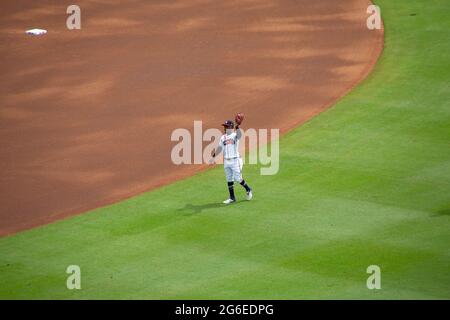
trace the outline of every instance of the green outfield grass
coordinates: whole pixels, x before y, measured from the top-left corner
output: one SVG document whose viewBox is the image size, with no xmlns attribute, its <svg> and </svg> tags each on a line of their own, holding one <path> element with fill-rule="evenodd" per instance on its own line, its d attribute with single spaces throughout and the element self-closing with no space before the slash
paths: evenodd
<svg viewBox="0 0 450 320">
<path fill-rule="evenodd" d="M 227 193 L 221 166 L 194 177 L 122 202 L 56 223 L 0 239 L 0 298 L 115 298 L 145 298 L 158 299 L 195 298 L 257 299 L 350 298 L 378 299 L 417 298 L 450 298 L 450 67 L 449 63 L 450 41 L 450 2 L 445 0 L 414 1 L 406 0 L 379 0 L 386 29 L 385 50 L 374 72 L 359 86 L 331 109 L 283 137 L 280 144 L 281 160 L 280 173 L 274 176 L 260 176 L 258 166 L 246 166 L 246 178 L 255 190 L 254 202 L 241 201 L 227 208 L 219 204 Z M 66 267 L 71 264 L 80 265 L 82 275 L 81 290 L 66 290 Z M 382 273 L 382 290 L 368 290 L 366 268 L 371 264 L 379 265 Z M 243 200 L 244 193 L 239 186 L 238 196 Z"/>
</svg>

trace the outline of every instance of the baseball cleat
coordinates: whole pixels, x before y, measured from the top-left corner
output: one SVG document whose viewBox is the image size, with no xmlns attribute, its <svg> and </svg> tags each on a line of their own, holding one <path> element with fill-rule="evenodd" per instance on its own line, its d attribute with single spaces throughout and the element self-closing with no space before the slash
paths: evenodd
<svg viewBox="0 0 450 320">
<path fill-rule="evenodd" d="M 224 201 L 223 202 L 223 203 L 228 205 L 229 204 L 233 203 L 237 200 L 233 199 L 228 199 Z"/>
<path fill-rule="evenodd" d="M 246 200 L 247 198 L 247 200 L 251 200 L 253 196 L 252 194 L 252 190 L 248 191 L 250 192 L 247 192 Z"/>
</svg>

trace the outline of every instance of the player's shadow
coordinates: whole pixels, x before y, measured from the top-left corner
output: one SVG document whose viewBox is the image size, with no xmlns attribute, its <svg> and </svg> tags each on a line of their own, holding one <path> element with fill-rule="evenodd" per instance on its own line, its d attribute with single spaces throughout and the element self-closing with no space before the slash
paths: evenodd
<svg viewBox="0 0 450 320">
<path fill-rule="evenodd" d="M 208 209 L 214 209 L 226 206 L 224 204 L 215 202 L 216 203 L 210 203 L 199 205 L 187 204 L 182 208 L 178 209 L 178 211 L 180 211 L 185 215 L 191 215 L 201 213 L 203 210 Z"/>
</svg>

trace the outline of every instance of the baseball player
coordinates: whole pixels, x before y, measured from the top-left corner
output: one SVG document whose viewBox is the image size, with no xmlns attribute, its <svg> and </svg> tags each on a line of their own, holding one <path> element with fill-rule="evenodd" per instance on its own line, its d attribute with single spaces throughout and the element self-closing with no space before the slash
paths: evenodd
<svg viewBox="0 0 450 320">
<path fill-rule="evenodd" d="M 234 181 L 238 182 L 246 189 L 246 199 L 251 200 L 253 196 L 252 194 L 252 190 L 242 177 L 242 171 L 243 163 L 239 153 L 239 141 L 242 137 L 242 133 L 239 127 L 243 119 L 243 114 L 239 113 L 236 117 L 236 128 L 232 120 L 226 120 L 222 125 L 224 128 L 224 134 L 220 139 L 218 147 L 212 152 L 212 163 L 215 157 L 223 151 L 224 163 L 224 169 L 228 186 L 229 194 L 229 199 L 222 202 L 225 204 L 230 204 L 236 202 L 234 191 Z"/>
</svg>

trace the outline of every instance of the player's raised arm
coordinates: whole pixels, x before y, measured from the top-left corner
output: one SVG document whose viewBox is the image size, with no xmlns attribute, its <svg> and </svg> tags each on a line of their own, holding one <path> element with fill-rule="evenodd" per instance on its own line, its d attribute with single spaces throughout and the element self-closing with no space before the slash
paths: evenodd
<svg viewBox="0 0 450 320">
<path fill-rule="evenodd" d="M 236 137 L 238 141 L 242 136 L 242 132 L 241 130 L 237 125 L 236 130 Z"/>
</svg>

